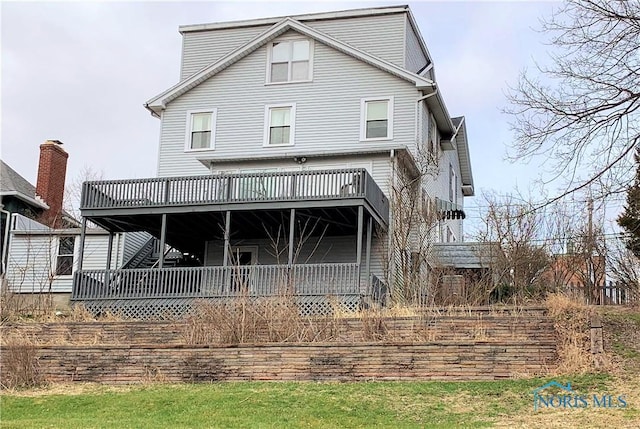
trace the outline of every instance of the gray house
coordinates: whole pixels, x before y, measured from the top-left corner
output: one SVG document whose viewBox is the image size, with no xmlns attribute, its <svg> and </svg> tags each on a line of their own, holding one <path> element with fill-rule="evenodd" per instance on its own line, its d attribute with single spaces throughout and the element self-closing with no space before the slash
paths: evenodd
<svg viewBox="0 0 640 429">
<path fill-rule="evenodd" d="M 463 198 L 474 193 L 464 117 L 451 118 L 436 83 L 433 62 L 407 5 L 180 27 L 183 49 L 179 83 L 146 102 L 145 107 L 161 121 L 158 173 L 156 178 L 85 182 L 81 207 L 85 224 L 89 220 L 112 233 L 145 231 L 160 240 L 160 248 L 181 253 L 182 259 L 169 268 L 162 256 L 152 269 L 77 270 L 71 299 L 94 309 L 125 306 L 127 314 L 139 316 L 155 311 L 178 311 L 196 298 L 218 298 L 238 295 L 271 296 L 285 293 L 295 297 L 303 308 L 314 311 L 333 299 L 349 310 L 380 298 L 388 291 L 402 291 L 428 274 L 428 246 L 435 241 L 462 241 Z"/>
</svg>

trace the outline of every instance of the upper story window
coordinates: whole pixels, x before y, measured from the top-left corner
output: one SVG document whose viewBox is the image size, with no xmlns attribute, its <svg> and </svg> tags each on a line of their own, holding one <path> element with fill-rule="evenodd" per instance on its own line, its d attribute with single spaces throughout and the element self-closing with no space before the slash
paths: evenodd
<svg viewBox="0 0 640 429">
<path fill-rule="evenodd" d="M 56 275 L 71 275 L 73 268 L 74 251 L 75 243 L 75 237 L 71 236 L 61 237 L 60 236 L 58 246 L 58 252 L 56 260 Z"/>
<path fill-rule="evenodd" d="M 214 141 L 217 109 L 210 109 L 203 111 L 191 111 L 187 112 L 187 132 L 185 150 L 189 151 L 206 150 L 214 149 Z"/>
<path fill-rule="evenodd" d="M 312 60 L 312 56 L 313 46 L 310 40 L 293 40 L 287 41 L 273 42 L 269 48 L 269 58 L 267 82 L 272 83 L 295 82 L 311 80 Z"/>
<path fill-rule="evenodd" d="M 387 140 L 392 139 L 392 132 L 393 128 L 392 124 L 393 112 L 393 97 L 388 98 L 370 99 L 363 99 L 361 107 L 361 140 Z"/>
<path fill-rule="evenodd" d="M 279 105 L 269 105 L 265 107 L 265 133 L 264 146 L 289 146 L 294 144 L 295 118 L 295 104 L 281 104 Z"/>
<path fill-rule="evenodd" d="M 449 186 L 449 198 L 451 202 L 456 203 L 457 203 L 457 176 L 452 164 L 450 164 L 449 167 L 449 175 L 450 179 Z"/>
<path fill-rule="evenodd" d="M 439 141 L 437 129 L 435 119 L 431 113 L 428 117 L 429 118 L 428 131 L 428 142 L 427 142 L 429 154 L 433 157 L 437 156 L 439 145 L 438 141 Z"/>
</svg>

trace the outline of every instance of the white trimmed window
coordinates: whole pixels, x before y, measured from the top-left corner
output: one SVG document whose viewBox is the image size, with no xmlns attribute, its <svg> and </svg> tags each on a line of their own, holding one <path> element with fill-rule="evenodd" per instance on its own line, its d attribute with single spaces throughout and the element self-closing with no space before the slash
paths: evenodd
<svg viewBox="0 0 640 429">
<path fill-rule="evenodd" d="M 280 104 L 278 105 L 267 105 L 265 108 L 265 130 L 264 147 L 285 146 L 289 146 L 294 145 L 295 121 L 295 104 Z"/>
<path fill-rule="evenodd" d="M 312 70 L 313 43 L 309 40 L 292 40 L 286 41 L 273 42 L 269 45 L 268 58 L 267 83 L 278 83 L 308 81 L 311 80 Z"/>
<path fill-rule="evenodd" d="M 361 140 L 387 140 L 392 139 L 393 123 L 392 125 L 393 111 L 393 97 L 388 98 L 366 99 L 361 100 Z"/>
<path fill-rule="evenodd" d="M 191 111 L 187 112 L 187 130 L 185 150 L 190 151 L 209 150 L 214 149 L 216 119 L 217 109 L 209 109 L 211 110 L 197 111 Z"/>
</svg>

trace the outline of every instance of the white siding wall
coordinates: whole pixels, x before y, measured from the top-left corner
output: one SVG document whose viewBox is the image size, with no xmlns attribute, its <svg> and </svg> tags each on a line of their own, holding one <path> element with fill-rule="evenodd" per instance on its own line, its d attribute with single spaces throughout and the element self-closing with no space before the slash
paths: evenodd
<svg viewBox="0 0 640 429">
<path fill-rule="evenodd" d="M 7 274 L 7 280 L 12 290 L 19 293 L 70 293 L 72 288 L 72 275 L 56 276 L 55 272 L 59 238 L 74 234 L 54 234 L 50 235 L 13 233 L 11 237 Z M 99 235 L 87 234 L 85 241 L 85 249 L 83 261 L 83 269 L 105 269 L 106 265 L 108 242 L 108 235 Z M 74 273 L 78 265 L 80 237 L 78 232 L 75 236 Z M 114 239 L 112 258 L 112 265 L 118 255 L 117 240 Z"/>
<path fill-rule="evenodd" d="M 313 82 L 272 85 L 265 85 L 267 47 L 263 47 L 172 102 L 163 113 L 158 176 L 207 174 L 208 170 L 195 158 L 204 156 L 203 152 L 184 152 L 188 110 L 217 107 L 217 130 L 215 138 L 215 150 L 206 152 L 213 158 L 279 156 L 309 153 L 333 153 L 341 151 L 389 147 L 390 144 L 415 147 L 415 109 L 417 93 L 414 85 L 332 49 L 320 43 L 315 43 Z M 361 99 L 367 97 L 379 97 L 394 96 L 393 141 L 371 142 L 360 142 Z M 265 105 L 296 102 L 295 135 L 295 147 L 263 148 Z"/>
<path fill-rule="evenodd" d="M 314 21 L 302 21 L 304 24 L 323 32 L 343 42 L 403 67 L 404 33 L 403 35 L 405 13 L 368 17 Z M 183 33 L 183 50 L 182 54 L 181 79 L 184 79 L 202 68 L 216 61 L 228 53 L 242 46 L 261 33 L 268 29 L 270 25 L 192 32 Z"/>
<path fill-rule="evenodd" d="M 391 165 L 389 153 L 379 153 L 381 154 L 356 155 L 337 157 L 308 158 L 306 162 L 302 165 L 295 162 L 292 158 L 288 158 L 279 160 L 247 161 L 229 164 L 221 164 L 213 166 L 213 173 L 234 173 L 268 171 L 289 171 L 312 170 L 338 169 L 351 168 L 365 168 L 388 198 L 390 197 L 390 183 Z"/>
<path fill-rule="evenodd" d="M 409 21 L 408 17 L 406 17 L 406 31 L 405 62 L 404 67 L 410 71 L 416 73 L 426 65 L 427 59 L 422 49 L 418 38 Z"/>
<path fill-rule="evenodd" d="M 118 265 L 122 265 L 125 263 L 138 252 L 147 241 L 153 237 L 145 232 L 141 231 L 139 232 L 129 232 L 122 234 L 123 245 L 122 248 L 122 258 Z"/>
<path fill-rule="evenodd" d="M 72 275 L 60 276 L 55 275 L 56 263 L 60 237 L 75 236 L 74 259 L 73 272 L 77 270 L 78 266 L 80 245 L 80 228 L 65 230 L 51 230 L 43 225 L 19 215 L 14 215 L 14 227 L 11 232 L 8 255 L 7 280 L 12 291 L 23 293 L 70 293 L 72 288 Z M 86 236 L 83 263 L 83 269 L 105 269 L 106 265 L 108 245 L 108 233 L 88 230 Z M 113 241 L 112 254 L 112 268 L 116 268 L 117 261 L 121 254 L 121 247 L 122 241 L 116 236 Z"/>
<path fill-rule="evenodd" d="M 182 59 L 180 79 L 184 79 L 201 69 L 213 63 L 228 53 L 239 48 L 270 27 L 271 26 L 259 26 L 195 32 L 188 32 L 183 34 L 182 55 Z"/>
</svg>

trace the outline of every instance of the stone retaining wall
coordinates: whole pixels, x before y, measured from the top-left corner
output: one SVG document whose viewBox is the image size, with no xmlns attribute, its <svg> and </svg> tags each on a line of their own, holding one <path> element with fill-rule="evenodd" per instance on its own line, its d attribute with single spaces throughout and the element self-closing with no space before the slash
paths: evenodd
<svg viewBox="0 0 640 429">
<path fill-rule="evenodd" d="M 6 368 L 4 360 L 20 347 L 27 347 L 42 379 L 53 382 L 139 383 L 148 381 L 193 382 L 244 380 L 333 380 L 340 381 L 363 380 L 488 380 L 521 376 L 543 375 L 554 369 L 557 360 L 554 324 L 541 308 L 515 312 L 468 310 L 459 312 L 433 313 L 410 317 L 371 317 L 304 321 L 311 324 L 327 323 L 331 330 L 331 342 L 269 342 L 269 333 L 278 323 L 258 327 L 253 338 L 248 339 L 246 344 L 222 344 L 222 328 L 206 324 L 204 331 L 211 333 L 204 342 L 190 334 L 194 322 L 83 322 L 5 325 L 0 328 L 3 346 L 0 362 Z"/>
<path fill-rule="evenodd" d="M 264 380 L 321 380 L 344 381 L 371 380 L 486 380 L 545 374 L 553 366 L 556 357 L 554 344 L 544 344 L 532 341 L 516 343 L 483 343 L 437 342 L 425 344 L 392 343 L 336 344 L 289 344 L 256 346 L 194 347 L 149 345 L 89 347 L 59 346 L 46 346 L 38 349 L 38 359 L 41 377 L 52 382 L 136 383 L 153 381 L 174 382 L 198 382 Z"/>
</svg>

